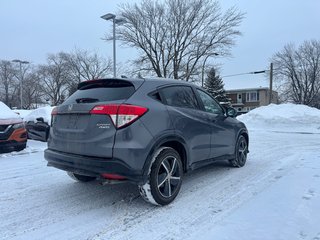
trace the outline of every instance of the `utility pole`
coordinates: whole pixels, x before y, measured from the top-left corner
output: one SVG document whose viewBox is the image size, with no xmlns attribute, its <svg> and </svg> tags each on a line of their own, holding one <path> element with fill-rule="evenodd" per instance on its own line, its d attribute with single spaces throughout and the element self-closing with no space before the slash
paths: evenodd
<svg viewBox="0 0 320 240">
<path fill-rule="evenodd" d="M 269 104 L 273 103 L 272 102 L 272 98 L 273 94 L 272 94 L 273 78 L 273 63 L 270 63 L 270 78 L 269 93 Z"/>
</svg>

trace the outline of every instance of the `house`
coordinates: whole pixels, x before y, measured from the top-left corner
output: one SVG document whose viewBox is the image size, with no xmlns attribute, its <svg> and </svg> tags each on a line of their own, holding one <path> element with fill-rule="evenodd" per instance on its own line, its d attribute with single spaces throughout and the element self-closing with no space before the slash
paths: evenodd
<svg viewBox="0 0 320 240">
<path fill-rule="evenodd" d="M 269 88 L 264 88 L 260 87 L 260 88 L 235 89 L 233 90 L 226 90 L 226 94 L 229 99 L 230 99 L 231 103 L 231 104 L 240 114 L 249 112 L 251 110 L 258 107 L 267 105 L 270 103 L 269 99 L 269 95 L 270 91 Z M 272 91 L 272 99 L 271 103 L 279 104 L 278 103 L 278 94 L 276 91 Z"/>
</svg>

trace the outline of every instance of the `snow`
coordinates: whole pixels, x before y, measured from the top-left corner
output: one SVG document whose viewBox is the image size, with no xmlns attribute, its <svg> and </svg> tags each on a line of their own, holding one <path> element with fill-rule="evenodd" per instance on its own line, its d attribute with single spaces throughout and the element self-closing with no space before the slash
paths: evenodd
<svg viewBox="0 0 320 240">
<path fill-rule="evenodd" d="M 272 105 L 258 109 L 239 117 L 248 124 L 250 136 L 250 152 L 246 166 L 242 168 L 232 168 L 225 162 L 220 162 L 188 174 L 184 178 L 181 191 L 173 203 L 164 207 L 153 206 L 143 201 L 136 186 L 128 183 L 116 185 L 101 186 L 94 182 L 86 184 L 74 182 L 65 172 L 46 166 L 42 151 L 47 147 L 45 142 L 28 141 L 28 148 L 20 153 L 0 154 L 1 167 L 0 172 L 0 239 L 139 239 L 238 239 L 255 240 L 320 239 L 320 226 L 319 222 L 320 210 L 320 135 L 317 131 L 317 123 L 318 110 L 289 104 L 289 105 Z M 281 121 L 275 121 L 281 117 Z"/>
<path fill-rule="evenodd" d="M 16 112 L 15 113 L 19 114 L 19 116 L 23 119 L 34 110 L 17 109 L 16 109 L 12 111 Z"/>
<path fill-rule="evenodd" d="M 20 119 L 19 115 L 13 112 L 7 105 L 0 101 L 0 120 L 13 119 Z"/>
<path fill-rule="evenodd" d="M 199 239 L 226 239 L 230 240 L 235 239 L 268 239 L 272 240 L 305 239 L 319 239 L 320 235 L 320 227 L 319 223 L 320 211 L 320 196 L 319 192 L 320 178 L 319 169 L 320 171 L 320 153 L 316 156 L 313 154 L 304 153 L 290 156 L 291 161 L 295 163 L 288 168 L 290 169 L 279 168 L 278 173 L 274 180 L 270 179 L 269 181 L 273 181 L 270 186 L 235 211 L 226 219 L 216 224 L 215 228 L 211 229 L 207 229 L 205 237 Z"/>
<path fill-rule="evenodd" d="M 320 110 L 310 107 L 303 105 L 297 105 L 289 103 L 287 104 L 281 104 L 279 105 L 271 104 L 267 106 L 260 107 L 253 110 L 246 114 L 241 115 L 236 118 L 239 120 L 245 122 L 248 128 L 265 128 L 274 130 L 287 131 L 291 132 L 293 131 L 297 132 L 301 131 L 312 132 L 320 132 Z"/>
<path fill-rule="evenodd" d="M 51 115 L 52 109 L 55 107 L 45 106 L 47 107 L 42 107 L 34 110 L 29 113 L 29 114 L 24 117 L 24 121 L 27 122 L 31 121 L 36 122 L 38 121 L 36 119 L 43 116 L 44 122 L 49 123 L 51 122 Z"/>
</svg>

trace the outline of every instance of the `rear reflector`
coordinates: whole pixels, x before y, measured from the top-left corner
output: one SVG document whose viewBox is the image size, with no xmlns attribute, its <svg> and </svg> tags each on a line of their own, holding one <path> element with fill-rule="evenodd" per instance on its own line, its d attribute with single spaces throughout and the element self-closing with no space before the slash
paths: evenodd
<svg viewBox="0 0 320 240">
<path fill-rule="evenodd" d="M 115 174 L 111 174 L 105 173 L 100 175 L 102 176 L 102 177 L 107 179 L 114 180 L 125 180 L 126 178 L 122 176 Z"/>
<path fill-rule="evenodd" d="M 148 109 L 144 107 L 132 105 L 124 104 L 110 104 L 108 105 L 99 105 L 94 107 L 90 112 L 90 114 L 96 114 L 109 115 L 113 122 L 116 128 L 120 128 L 126 126 L 127 126 L 135 121 L 144 114 L 148 111 Z"/>
</svg>

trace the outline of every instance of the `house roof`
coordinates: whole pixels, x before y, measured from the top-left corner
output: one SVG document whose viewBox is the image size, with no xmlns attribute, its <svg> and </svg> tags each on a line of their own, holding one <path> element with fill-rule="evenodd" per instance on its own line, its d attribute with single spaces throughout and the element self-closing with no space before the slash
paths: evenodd
<svg viewBox="0 0 320 240">
<path fill-rule="evenodd" d="M 243 92 L 250 91 L 265 90 L 269 90 L 269 88 L 265 87 L 259 87 L 257 88 L 248 88 L 238 89 L 234 89 L 226 90 L 227 93 L 234 92 Z"/>
</svg>

